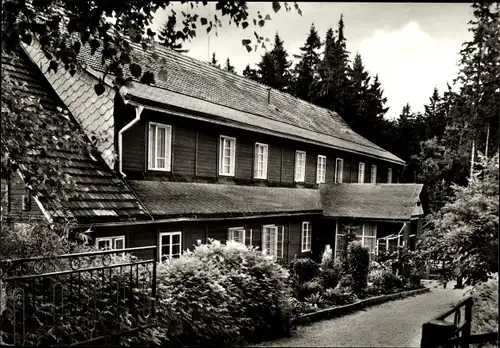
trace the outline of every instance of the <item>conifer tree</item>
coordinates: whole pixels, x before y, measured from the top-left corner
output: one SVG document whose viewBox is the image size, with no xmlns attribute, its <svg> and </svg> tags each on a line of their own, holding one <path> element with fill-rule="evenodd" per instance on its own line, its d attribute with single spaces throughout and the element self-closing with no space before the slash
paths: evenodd
<svg viewBox="0 0 500 348">
<path fill-rule="evenodd" d="M 231 59 L 227 58 L 225 68 L 224 66 L 224 70 L 225 70 L 234 74 L 236 74 L 236 72 L 234 66 L 231 65 L 230 60 Z"/>
<path fill-rule="evenodd" d="M 311 91 L 311 87 L 316 84 L 319 77 L 318 74 L 318 65 L 320 61 L 318 50 L 321 48 L 322 44 L 319 36 L 315 28 L 314 24 L 312 24 L 309 34 L 303 47 L 300 47 L 301 55 L 293 55 L 300 60 L 294 68 L 294 80 L 292 84 L 292 94 L 301 99 L 308 101 L 315 98 Z"/>
<path fill-rule="evenodd" d="M 284 91 L 289 89 L 291 78 L 290 67 L 292 63 L 288 59 L 288 54 L 284 47 L 284 43 L 280 38 L 278 33 L 275 33 L 274 46 L 272 50 L 262 55 L 261 60 L 258 64 L 258 68 L 257 72 L 259 77 L 260 82 L 276 89 Z"/>
<path fill-rule="evenodd" d="M 220 68 L 220 64 L 219 64 L 217 59 L 216 58 L 216 53 L 214 53 L 216 52 L 212 53 L 212 58 L 210 62 L 209 63 L 213 66 Z"/>
<path fill-rule="evenodd" d="M 350 118 L 352 111 L 350 107 L 352 89 L 348 77 L 348 59 L 349 53 L 346 48 L 346 39 L 344 35 L 344 26 L 343 15 L 341 15 L 338 24 L 338 28 L 335 33 L 331 28 L 327 31 L 325 42 L 325 47 L 322 64 L 321 63 L 320 74 L 321 78 L 319 86 L 319 95 L 317 99 L 317 103 L 324 107 L 337 112 L 346 119 Z"/>
<path fill-rule="evenodd" d="M 159 33 L 160 44 L 166 47 L 168 47 L 177 52 L 182 53 L 186 53 L 190 51 L 187 49 L 182 49 L 183 44 L 185 39 L 181 37 L 177 34 L 178 30 L 176 27 L 177 21 L 175 16 L 171 16 L 166 22 L 162 28 Z"/>
<path fill-rule="evenodd" d="M 254 81 L 259 81 L 258 75 L 256 70 L 252 68 L 251 68 L 249 64 L 247 64 L 247 65 L 243 71 L 243 76 Z"/>
</svg>

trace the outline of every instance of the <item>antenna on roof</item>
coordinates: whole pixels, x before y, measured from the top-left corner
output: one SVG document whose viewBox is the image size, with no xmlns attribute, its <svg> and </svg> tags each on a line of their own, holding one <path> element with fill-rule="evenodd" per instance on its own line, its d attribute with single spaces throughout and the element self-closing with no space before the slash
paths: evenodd
<svg viewBox="0 0 500 348">
<path fill-rule="evenodd" d="M 269 87 L 267 88 L 268 92 L 268 104 L 270 104 L 271 91 L 271 87 Z"/>
</svg>

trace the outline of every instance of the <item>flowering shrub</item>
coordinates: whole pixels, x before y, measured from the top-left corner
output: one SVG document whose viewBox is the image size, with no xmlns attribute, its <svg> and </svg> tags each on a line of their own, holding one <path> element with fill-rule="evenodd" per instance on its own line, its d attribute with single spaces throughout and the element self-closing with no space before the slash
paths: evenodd
<svg viewBox="0 0 500 348">
<path fill-rule="evenodd" d="M 403 290 L 405 288 L 405 284 L 403 278 L 394 274 L 391 271 L 380 269 L 376 270 L 372 270 L 368 277 L 368 281 L 370 285 L 367 290 L 371 295 L 380 294 L 387 294 L 392 293 L 399 290 Z"/>
<path fill-rule="evenodd" d="M 177 345 L 215 345 L 240 343 L 239 341 L 257 338 L 262 340 L 284 335 L 290 332 L 291 308 L 288 299 L 290 293 L 287 281 L 288 272 L 270 258 L 254 248 L 230 241 L 226 245 L 216 241 L 210 241 L 209 244 L 199 245 L 191 252 L 187 252 L 179 258 L 158 267 L 158 315 L 159 325 L 155 330 L 160 331 L 159 336 L 163 338 L 162 342 Z"/>
<path fill-rule="evenodd" d="M 331 249 L 330 245 L 326 245 L 324 251 L 322 255 L 321 264 L 321 270 L 331 269 L 335 267 L 333 253 L 332 249 Z"/>
</svg>

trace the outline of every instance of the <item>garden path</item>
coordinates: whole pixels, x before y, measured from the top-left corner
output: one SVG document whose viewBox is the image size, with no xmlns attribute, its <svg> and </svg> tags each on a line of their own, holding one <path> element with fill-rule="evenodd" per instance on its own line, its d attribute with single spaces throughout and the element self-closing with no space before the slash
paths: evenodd
<svg viewBox="0 0 500 348">
<path fill-rule="evenodd" d="M 292 337 L 259 344 L 259 346 L 272 347 L 420 347 L 420 341 L 422 324 L 446 310 L 463 298 L 464 290 L 453 290 L 454 282 L 449 282 L 444 290 L 442 286 L 435 287 L 435 282 L 426 282 L 426 286 L 431 287 L 431 292 L 400 300 L 388 302 L 342 317 L 319 322 L 306 326 L 299 327 Z"/>
</svg>

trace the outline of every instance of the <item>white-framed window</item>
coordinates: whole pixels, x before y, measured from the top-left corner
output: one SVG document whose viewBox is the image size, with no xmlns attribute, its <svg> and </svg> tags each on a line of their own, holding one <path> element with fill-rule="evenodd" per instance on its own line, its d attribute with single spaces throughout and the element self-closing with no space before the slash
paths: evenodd
<svg viewBox="0 0 500 348">
<path fill-rule="evenodd" d="M 228 240 L 238 242 L 248 246 L 252 246 L 252 229 L 247 229 L 247 230 L 242 227 L 235 227 L 233 228 L 229 228 L 228 231 Z"/>
<path fill-rule="evenodd" d="M 358 183 L 364 183 L 365 171 L 365 163 L 361 162 L 359 162 L 358 175 Z"/>
<path fill-rule="evenodd" d="M 392 168 L 388 168 L 387 179 L 387 183 L 392 183 Z"/>
<path fill-rule="evenodd" d="M 297 150 L 296 152 L 295 161 L 295 182 L 304 182 L 305 180 L 305 176 L 306 156 L 306 152 Z"/>
<path fill-rule="evenodd" d="M 260 143 L 255 143 L 255 151 L 254 178 L 259 179 L 267 179 L 268 154 L 268 145 Z"/>
<path fill-rule="evenodd" d="M 124 249 L 125 247 L 125 236 L 121 235 L 123 236 L 106 237 L 102 237 L 96 238 L 95 243 L 99 250 L 100 249 L 109 250 L 113 250 Z"/>
<path fill-rule="evenodd" d="M 376 165 L 372 165 L 371 168 L 371 183 L 376 183 L 377 171 L 377 167 Z"/>
<path fill-rule="evenodd" d="M 272 256 L 276 258 L 283 258 L 284 242 L 284 226 L 268 225 L 264 225 L 262 232 L 262 252 L 264 255 L 268 255 Z"/>
<path fill-rule="evenodd" d="M 151 122 L 149 124 L 149 134 L 148 157 L 148 170 L 171 171 L 171 153 L 172 131 L 172 126 Z"/>
<path fill-rule="evenodd" d="M 219 166 L 219 175 L 231 176 L 235 176 L 236 144 L 236 138 L 222 135 L 220 137 Z"/>
<path fill-rule="evenodd" d="M 178 258 L 181 254 L 182 240 L 181 238 L 182 234 L 179 230 L 175 232 L 161 232 L 159 235 L 159 260 L 164 261 L 173 258 Z"/>
<path fill-rule="evenodd" d="M 311 223 L 312 222 L 304 221 L 302 224 L 301 247 L 302 245 L 301 250 L 302 252 L 306 252 L 311 251 L 312 230 Z"/>
<path fill-rule="evenodd" d="M 362 235 L 358 235 L 362 240 L 362 245 L 368 249 L 371 254 L 376 253 L 376 245 L 377 229 L 377 225 L 375 224 L 368 223 L 364 223 L 362 227 Z"/>
<path fill-rule="evenodd" d="M 361 242 L 364 247 L 368 248 L 369 253 L 373 254 L 377 252 L 377 224 L 365 223 L 356 226 L 355 233 Z M 337 229 L 335 247 L 335 258 L 339 257 L 341 253 L 345 246 L 345 234 L 340 232 L 337 224 Z"/>
<path fill-rule="evenodd" d="M 317 164 L 317 176 L 316 181 L 318 184 L 323 183 L 325 183 L 326 179 L 326 156 L 320 155 L 318 155 Z"/>
<path fill-rule="evenodd" d="M 343 181 L 343 160 L 342 158 L 338 158 L 336 159 L 335 178 L 335 183 L 342 183 Z"/>
</svg>

